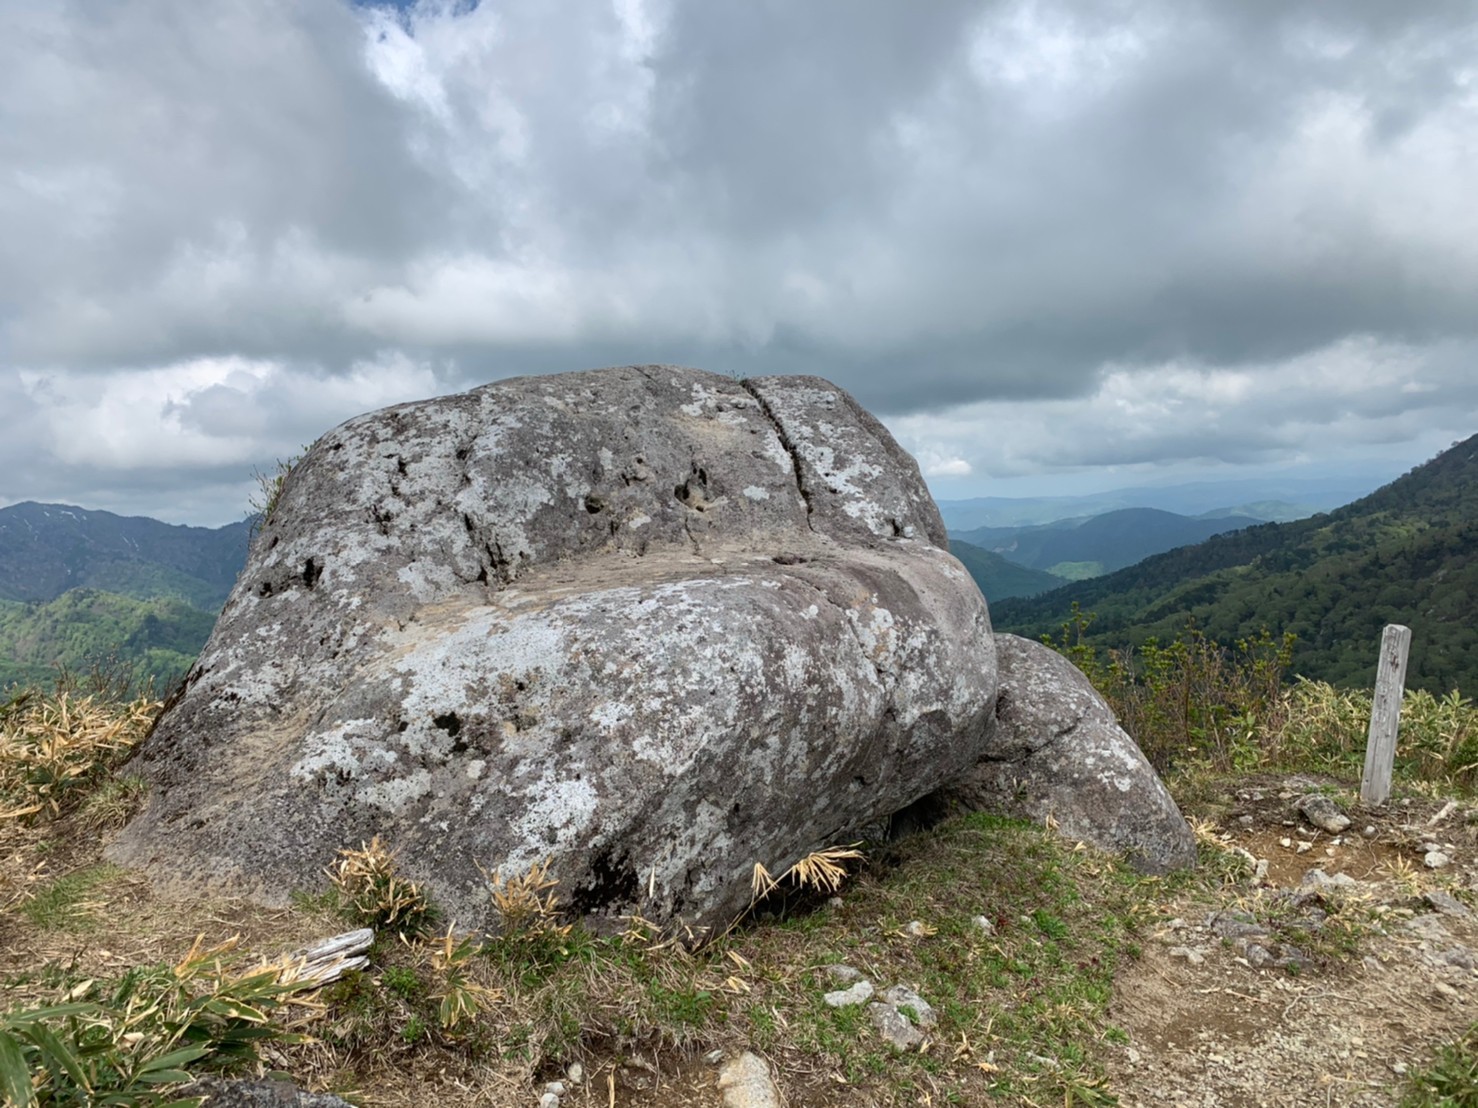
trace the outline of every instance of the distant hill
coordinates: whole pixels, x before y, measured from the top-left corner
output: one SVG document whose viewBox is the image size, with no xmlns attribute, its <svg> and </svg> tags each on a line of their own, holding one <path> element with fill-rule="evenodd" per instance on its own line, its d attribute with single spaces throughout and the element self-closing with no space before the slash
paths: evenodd
<svg viewBox="0 0 1478 1108">
<path fill-rule="evenodd" d="M 1076 496 L 1034 497 L 986 497 L 937 501 L 948 530 L 962 532 L 985 526 L 1013 527 L 1045 524 L 1069 518 L 1085 518 L 1125 508 L 1148 507 L 1190 516 L 1241 515 L 1270 522 L 1304 518 L 1320 511 L 1336 508 L 1372 491 L 1380 482 L 1378 478 L 1367 475 L 1337 478 L 1243 479 L 1195 482 L 1164 486 L 1135 486 Z"/>
<path fill-rule="evenodd" d="M 1478 693 L 1478 438 L 1477 434 L 1373 493 L 1331 513 L 1295 522 L 1262 524 L 1158 555 L 1130 567 L 1028 599 L 1011 599 L 991 606 L 995 627 L 1034 637 L 1057 631 L 1074 601 L 1097 616 L 1087 637 L 1106 646 L 1136 645 L 1149 636 L 1171 639 L 1191 617 L 1211 637 L 1227 643 L 1266 629 L 1298 634 L 1293 667 L 1307 676 L 1360 687 L 1372 682 L 1380 632 L 1385 623 L 1405 623 L 1414 631 L 1407 683 L 1441 694 L 1455 687 Z"/>
<path fill-rule="evenodd" d="M 126 517 L 63 505 L 27 502 L 0 509 L 0 688 L 15 682 L 52 680 L 59 664 L 75 671 L 114 660 L 163 686 L 183 675 L 203 645 L 219 611 L 245 561 L 250 532 L 247 521 L 215 529 L 171 525 L 143 517 Z"/>
<path fill-rule="evenodd" d="M 128 517 L 63 505 L 26 502 L 0 509 L 0 599 L 39 602 L 52 600 L 74 587 L 94 588 L 140 599 L 174 597 L 201 609 L 219 610 L 245 561 L 250 524 L 241 522 L 214 529 L 172 525 L 144 517 Z"/>
<path fill-rule="evenodd" d="M 951 539 L 950 551 L 965 566 L 988 601 L 1017 597 L 1033 596 L 1064 584 L 1063 578 L 1016 564 L 999 555 L 966 542 Z"/>
<path fill-rule="evenodd" d="M 1235 516 L 1196 518 L 1152 508 L 1127 508 L 1084 519 L 1064 520 L 1041 526 L 1005 528 L 987 527 L 950 534 L 1023 566 L 1075 577 L 1095 576 L 1128 566 L 1152 555 L 1181 546 L 1200 542 L 1216 534 L 1259 524 L 1260 520 Z M 1078 566 L 1071 574 L 1059 567 Z"/>
</svg>

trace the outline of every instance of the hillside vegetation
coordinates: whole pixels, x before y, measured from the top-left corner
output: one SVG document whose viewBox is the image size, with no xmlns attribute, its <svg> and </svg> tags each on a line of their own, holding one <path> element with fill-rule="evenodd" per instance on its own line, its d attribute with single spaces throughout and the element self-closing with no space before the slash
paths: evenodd
<svg viewBox="0 0 1478 1108">
<path fill-rule="evenodd" d="M 0 509 L 0 687 L 53 681 L 59 668 L 76 672 L 100 666 L 164 688 L 185 674 L 204 643 L 245 559 L 250 525 L 245 522 L 214 529 L 176 526 L 149 519 L 59 505 L 28 502 Z"/>
<path fill-rule="evenodd" d="M 950 552 L 964 565 L 988 601 L 1013 597 L 1032 596 L 1059 587 L 1066 578 L 1017 564 L 996 553 L 957 539 L 950 539 Z"/>
<path fill-rule="evenodd" d="M 1478 436 L 1474 436 L 1370 495 L 1331 513 L 1291 523 L 1260 525 L 1161 554 L 1110 575 L 1074 583 L 1033 598 L 1007 600 L 991 608 L 996 628 L 1034 637 L 1058 632 L 1075 603 L 1095 620 L 1083 631 L 1087 642 L 1108 647 L 1135 647 L 1152 638 L 1170 641 L 1191 622 L 1211 638 L 1228 643 L 1256 637 L 1264 628 L 1294 633 L 1293 672 L 1345 686 L 1364 686 L 1372 680 L 1381 628 L 1388 623 L 1403 623 L 1414 630 L 1407 685 L 1436 693 L 1478 687 L 1478 631 L 1472 619 L 1478 594 Z"/>
</svg>

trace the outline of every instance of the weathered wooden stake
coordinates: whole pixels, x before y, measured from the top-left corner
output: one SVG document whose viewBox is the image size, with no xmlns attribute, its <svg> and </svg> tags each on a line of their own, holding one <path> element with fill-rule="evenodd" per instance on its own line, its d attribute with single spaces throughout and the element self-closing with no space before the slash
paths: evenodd
<svg viewBox="0 0 1478 1108">
<path fill-rule="evenodd" d="M 1361 790 L 1361 802 L 1370 807 L 1382 805 L 1390 796 L 1393 765 L 1399 725 L 1399 718 L 1411 632 L 1409 628 L 1401 625 L 1386 625 L 1382 637 Z"/>
</svg>

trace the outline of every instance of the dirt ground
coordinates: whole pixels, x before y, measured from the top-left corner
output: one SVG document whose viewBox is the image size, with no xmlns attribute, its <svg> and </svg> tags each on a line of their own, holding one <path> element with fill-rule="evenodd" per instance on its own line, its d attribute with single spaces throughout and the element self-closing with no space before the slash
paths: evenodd
<svg viewBox="0 0 1478 1108">
<path fill-rule="evenodd" d="M 1196 897 L 1165 905 L 1166 921 L 1134 966 L 1121 976 L 1110 1017 L 1130 1035 L 1111 1063 L 1111 1086 L 1125 1104 L 1238 1108 L 1317 1105 L 1378 1106 L 1398 1103 L 1401 1074 L 1428 1061 L 1433 1051 L 1478 1019 L 1478 918 L 1466 910 L 1478 878 L 1472 806 L 1422 799 L 1370 811 L 1351 808 L 1352 826 L 1341 836 L 1319 831 L 1300 818 L 1293 803 L 1319 782 L 1296 778 L 1245 783 L 1216 821 L 1227 843 L 1268 862 L 1266 877 L 1255 886 L 1229 890 L 1228 899 L 1255 910 L 1300 887 L 1311 870 L 1347 875 L 1358 883 L 1339 890 L 1341 917 L 1356 925 L 1355 949 L 1292 975 L 1287 968 L 1254 968 L 1237 945 L 1205 929 L 1208 907 Z M 1426 846 L 1438 846 L 1450 861 L 1436 869 L 1426 866 Z M 1439 911 L 1425 896 L 1430 892 L 1448 909 Z"/>
<path fill-rule="evenodd" d="M 1160 905 L 1163 923 L 1148 935 L 1140 958 L 1122 968 L 1108 1017 L 1128 1040 L 1111 1048 L 1108 1088 L 1125 1108 L 1290 1108 L 1297 1106 L 1391 1106 L 1400 1100 L 1402 1075 L 1478 1020 L 1478 912 L 1468 910 L 1478 889 L 1478 807 L 1438 799 L 1397 802 L 1372 812 L 1345 803 L 1354 822 L 1342 835 L 1313 828 L 1295 808 L 1298 798 L 1328 783 L 1306 777 L 1244 779 L 1202 827 L 1228 848 L 1240 848 L 1267 865 L 1263 877 L 1230 883 L 1221 895 L 1191 892 Z M 599 1070 L 561 1101 L 566 1106 L 608 1104 L 613 1084 L 617 1103 L 652 1108 L 722 1108 L 717 1060 L 653 1058 Z M 1223 910 L 1235 919 L 1284 920 L 1264 942 L 1324 931 L 1299 947 L 1298 965 L 1254 965 L 1239 937 L 1226 938 L 1207 922 Z M 790 1108 L 845 1104 L 848 1090 L 825 1089 L 823 1074 L 794 1072 L 772 1063 L 784 1105 Z M 1306 880 L 1313 869 L 1354 880 L 1313 892 Z M 1434 869 L 1424 862 L 1429 846 L 1438 846 L 1450 861 Z"/>
<path fill-rule="evenodd" d="M 1421 798 L 1365 812 L 1340 794 L 1354 824 L 1340 835 L 1315 829 L 1296 811 L 1297 798 L 1328 784 L 1308 778 L 1241 778 L 1230 793 L 1199 805 L 1201 833 L 1241 859 L 1246 872 L 1265 861 L 1262 876 L 1232 875 L 1220 892 L 1200 888 L 1167 897 L 1144 936 L 1140 956 L 1121 965 L 1107 1020 L 1124 1033 L 1124 1042 L 1108 1042 L 1108 1089 L 1126 1107 L 1240 1108 L 1318 1105 L 1384 1106 L 1398 1103 L 1403 1072 L 1427 1063 L 1435 1051 L 1478 1019 L 1478 804 Z M 634 1052 L 627 1044 L 620 1053 L 588 1056 L 578 1083 L 567 1081 L 560 1108 L 619 1105 L 649 1108 L 723 1108 L 718 1076 L 725 1057 Z M 791 1058 L 768 1060 L 785 1108 L 813 1108 L 885 1102 L 855 1088 L 840 1087 L 824 1067 Z M 231 904 L 211 919 L 209 940 L 243 931 L 253 947 L 286 947 L 301 939 L 288 916 Z M 454 1078 L 426 1102 L 537 1105 L 542 1088 L 458 1090 Z M 149 959 L 155 950 L 89 946 L 69 952 L 105 971 Z M 396 1090 L 392 1074 L 368 1098 L 415 1103 L 413 1089 Z M 167 905 L 154 903 L 139 881 L 139 909 L 168 912 Z M 1436 866 L 1427 865 L 1432 847 L 1447 857 Z M 0 970 L 13 960 L 0 940 Z M 52 858 L 56 871 L 67 870 L 66 859 Z"/>
</svg>

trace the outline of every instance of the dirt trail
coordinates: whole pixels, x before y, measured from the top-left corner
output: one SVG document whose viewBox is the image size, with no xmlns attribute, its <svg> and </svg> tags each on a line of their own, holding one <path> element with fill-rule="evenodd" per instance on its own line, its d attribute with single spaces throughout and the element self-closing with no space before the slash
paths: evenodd
<svg viewBox="0 0 1478 1108">
<path fill-rule="evenodd" d="M 1298 816 L 1293 802 L 1315 782 L 1297 779 L 1241 788 L 1218 821 L 1227 842 L 1269 862 L 1263 881 L 1228 890 L 1224 903 L 1254 919 L 1253 928 L 1273 919 L 1272 939 L 1309 934 L 1305 947 L 1316 955 L 1308 966 L 1255 968 L 1247 943 L 1265 940 L 1220 934 L 1203 895 L 1165 905 L 1166 922 L 1145 946 L 1144 957 L 1120 976 L 1110 1018 L 1130 1036 L 1112 1058 L 1110 1086 L 1125 1105 L 1239 1108 L 1317 1105 L 1381 1106 L 1397 1104 L 1402 1072 L 1426 1062 L 1434 1051 L 1478 1018 L 1478 918 L 1460 900 L 1478 880 L 1474 830 L 1465 810 L 1425 800 L 1375 813 L 1351 810 L 1355 823 L 1343 836 L 1319 832 Z M 1312 869 L 1354 880 L 1312 892 Z M 1425 845 L 1441 846 L 1451 861 L 1436 870 L 1424 865 Z M 1346 940 L 1354 950 L 1329 950 Z"/>
</svg>

